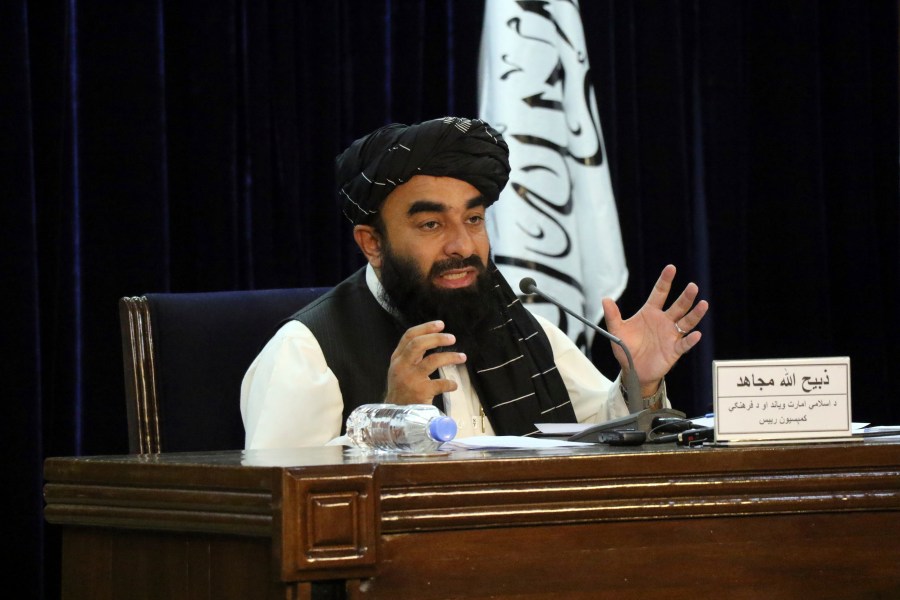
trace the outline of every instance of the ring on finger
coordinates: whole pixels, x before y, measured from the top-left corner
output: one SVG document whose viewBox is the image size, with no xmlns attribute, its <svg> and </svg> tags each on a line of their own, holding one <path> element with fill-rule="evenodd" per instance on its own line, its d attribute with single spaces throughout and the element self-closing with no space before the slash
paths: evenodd
<svg viewBox="0 0 900 600">
<path fill-rule="evenodd" d="M 677 320 L 675 323 L 674 321 L 674 326 L 678 333 L 683 336 L 687 335 L 689 332 L 684 330 L 678 325 Z"/>
</svg>

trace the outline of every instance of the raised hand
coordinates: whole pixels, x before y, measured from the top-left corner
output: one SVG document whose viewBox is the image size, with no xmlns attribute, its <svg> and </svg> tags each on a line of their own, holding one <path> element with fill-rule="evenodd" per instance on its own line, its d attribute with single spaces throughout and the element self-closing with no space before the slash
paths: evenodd
<svg viewBox="0 0 900 600">
<path fill-rule="evenodd" d="M 456 341 L 455 335 L 442 332 L 445 324 L 441 321 L 434 321 L 411 327 L 406 331 L 392 354 L 387 379 L 387 390 L 385 402 L 395 404 L 430 404 L 435 395 L 456 390 L 458 384 L 448 379 L 430 379 L 430 375 L 440 367 L 453 364 L 463 364 L 466 359 L 465 354 L 457 352 L 436 352 L 426 355 L 431 350 L 441 347 L 453 345 Z"/>
<path fill-rule="evenodd" d="M 678 297 L 668 308 L 664 309 L 677 269 L 672 265 L 666 265 L 647 300 L 638 312 L 630 318 L 623 320 L 618 307 L 612 299 L 607 298 L 602 301 L 608 330 L 621 339 L 630 350 L 642 389 L 642 395 L 647 397 L 655 393 L 661 380 L 681 357 L 700 341 L 701 333 L 695 329 L 709 309 L 707 301 L 701 300 L 694 305 L 699 289 L 695 283 L 689 283 Z M 613 343 L 612 349 L 623 370 L 628 368 L 627 359 L 619 347 Z"/>
</svg>

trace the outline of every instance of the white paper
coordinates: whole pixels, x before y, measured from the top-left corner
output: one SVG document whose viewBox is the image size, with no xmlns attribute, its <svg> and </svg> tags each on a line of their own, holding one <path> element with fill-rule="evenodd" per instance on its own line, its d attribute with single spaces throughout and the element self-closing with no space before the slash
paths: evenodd
<svg viewBox="0 0 900 600">
<path fill-rule="evenodd" d="M 700 417 L 691 420 L 693 425 L 698 428 L 705 427 L 714 427 L 715 423 L 714 417 Z"/>
<path fill-rule="evenodd" d="M 869 436 L 868 439 L 882 440 L 889 441 L 893 441 L 900 438 L 900 426 L 866 426 L 858 429 L 854 428 L 854 433 L 859 433 L 863 435 L 868 434 L 879 434 Z"/>
<path fill-rule="evenodd" d="M 579 423 L 536 423 L 535 425 L 542 434 L 549 435 L 568 436 L 581 432 L 596 424 L 590 423 Z"/>
<path fill-rule="evenodd" d="M 466 438 L 455 439 L 445 443 L 441 446 L 441 450 L 463 450 L 486 449 L 523 449 L 590 446 L 595 445 L 590 443 L 575 442 L 520 436 L 474 436 Z"/>
</svg>

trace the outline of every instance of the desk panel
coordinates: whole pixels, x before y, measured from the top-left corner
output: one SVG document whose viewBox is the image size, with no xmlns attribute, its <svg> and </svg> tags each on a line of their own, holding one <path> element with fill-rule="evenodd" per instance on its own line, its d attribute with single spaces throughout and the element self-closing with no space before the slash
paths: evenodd
<svg viewBox="0 0 900 600">
<path fill-rule="evenodd" d="M 491 598 L 496 599 L 595 598 L 601 589 L 623 598 L 670 593 L 693 598 L 698 592 L 750 598 L 900 597 L 900 445 L 880 440 L 862 443 L 695 449 L 661 445 L 632 448 L 595 447 L 564 450 L 465 452 L 426 457 L 368 457 L 336 448 L 47 459 L 45 466 L 46 520 L 63 528 L 63 585 L 66 598 L 116 598 L 126 588 L 130 598 L 314 598 L 317 590 L 340 589 L 347 598 Z"/>
</svg>

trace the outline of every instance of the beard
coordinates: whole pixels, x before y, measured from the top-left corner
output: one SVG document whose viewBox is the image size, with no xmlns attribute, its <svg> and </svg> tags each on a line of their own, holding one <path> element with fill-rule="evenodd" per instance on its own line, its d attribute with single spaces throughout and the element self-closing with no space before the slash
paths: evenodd
<svg viewBox="0 0 900 600">
<path fill-rule="evenodd" d="M 493 291 L 494 283 L 479 255 L 473 255 L 463 259 L 448 259 L 435 262 L 427 275 L 423 275 L 413 259 L 395 254 L 386 242 L 383 248 L 381 279 L 383 289 L 382 300 L 392 309 L 401 315 L 409 327 L 434 320 L 441 320 L 445 322 L 444 332 L 455 334 L 458 343 L 453 347 L 440 347 L 438 351 L 457 350 L 472 354 L 481 349 L 476 341 L 497 319 L 498 311 Z M 432 280 L 443 272 L 452 269 L 459 269 L 472 266 L 477 272 L 476 282 L 466 288 L 446 289 L 433 285 Z"/>
</svg>

